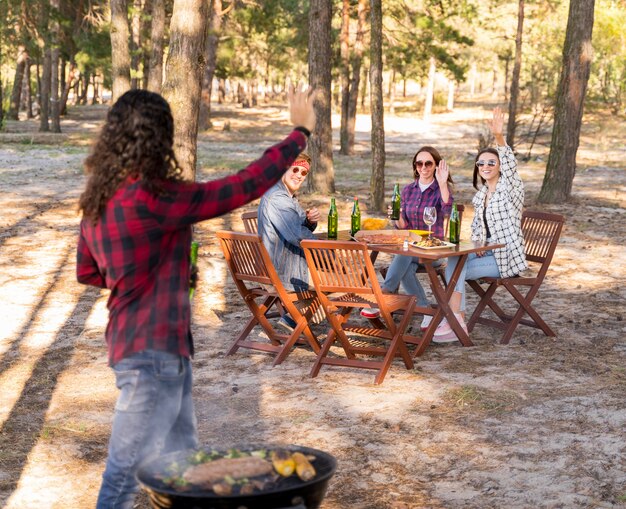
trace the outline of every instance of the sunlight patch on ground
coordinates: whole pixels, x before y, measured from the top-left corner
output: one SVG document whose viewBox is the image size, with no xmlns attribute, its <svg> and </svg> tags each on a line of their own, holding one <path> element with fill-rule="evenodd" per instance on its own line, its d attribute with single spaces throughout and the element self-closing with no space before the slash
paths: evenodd
<svg viewBox="0 0 626 509">
<path fill-rule="evenodd" d="M 76 468 L 76 459 L 73 449 L 66 444 L 40 443 L 31 451 L 23 469 L 21 477 L 16 489 L 7 502 L 5 509 L 19 509 L 39 507 L 49 509 L 60 509 L 93 507 L 95 503 L 94 494 L 97 494 L 100 478 L 94 474 L 92 465 L 85 464 L 83 469 Z M 72 475 L 67 475 L 68 467 L 71 467 Z"/>
</svg>

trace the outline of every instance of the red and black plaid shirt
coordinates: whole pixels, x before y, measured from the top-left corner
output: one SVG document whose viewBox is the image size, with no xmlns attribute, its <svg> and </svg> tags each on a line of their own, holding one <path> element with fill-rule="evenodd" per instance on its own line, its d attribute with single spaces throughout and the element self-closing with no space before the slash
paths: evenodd
<svg viewBox="0 0 626 509">
<path fill-rule="evenodd" d="M 111 366 L 135 352 L 149 349 L 166 351 L 188 357 L 193 354 L 193 344 L 190 330 L 190 306 L 189 295 L 191 224 L 221 215 L 256 199 L 276 183 L 306 145 L 306 135 L 295 129 L 284 141 L 268 149 L 261 158 L 234 175 L 206 183 L 165 183 L 166 194 L 159 196 L 147 192 L 140 182 L 129 179 L 116 192 L 107 204 L 105 211 L 95 226 L 90 221 L 82 220 L 77 252 L 77 278 L 78 282 L 112 290 L 108 301 L 109 321 L 105 332 Z"/>
</svg>

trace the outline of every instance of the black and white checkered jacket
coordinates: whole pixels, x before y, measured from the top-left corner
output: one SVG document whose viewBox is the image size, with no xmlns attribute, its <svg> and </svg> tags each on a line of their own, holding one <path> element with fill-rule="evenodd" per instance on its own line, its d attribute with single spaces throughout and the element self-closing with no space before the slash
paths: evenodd
<svg viewBox="0 0 626 509">
<path fill-rule="evenodd" d="M 524 199 L 524 186 L 517 170 L 517 162 L 512 150 L 509 146 L 497 147 L 500 160 L 500 176 L 494 193 L 489 200 L 486 212 L 486 218 L 490 233 L 492 242 L 506 243 L 506 247 L 494 250 L 494 255 L 502 277 L 511 277 L 517 275 L 528 268 L 524 248 L 524 241 L 521 229 L 521 218 Z M 472 201 L 475 211 L 472 226 L 472 240 L 481 241 L 486 240 L 486 232 L 483 220 L 484 205 L 488 189 L 486 183 L 476 194 Z"/>
</svg>

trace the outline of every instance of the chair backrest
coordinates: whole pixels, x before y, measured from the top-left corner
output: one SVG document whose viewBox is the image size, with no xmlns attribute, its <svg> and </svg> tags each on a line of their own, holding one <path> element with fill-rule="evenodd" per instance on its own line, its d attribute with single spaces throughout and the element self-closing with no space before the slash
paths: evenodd
<svg viewBox="0 0 626 509">
<path fill-rule="evenodd" d="M 465 208 L 463 204 L 457 204 L 457 209 L 459 217 L 459 231 L 461 231 L 462 222 L 463 214 Z M 449 214 L 448 214 L 444 216 L 444 239 L 448 237 L 449 227 Z"/>
<path fill-rule="evenodd" d="M 305 239 L 301 243 L 313 281 L 318 292 L 331 293 L 335 292 L 369 294 L 381 291 L 372 262 L 366 244 L 358 242 L 347 242 Z"/>
<path fill-rule="evenodd" d="M 246 233 L 251 233 L 258 234 L 258 214 L 257 210 L 250 211 L 244 212 L 241 216 Z"/>
<path fill-rule="evenodd" d="M 263 284 L 273 286 L 280 290 L 285 291 L 262 241 L 256 234 L 227 231 L 219 231 L 215 234 L 219 240 L 228 266 L 235 282 L 243 294 L 247 288 L 245 282 Z"/>
<path fill-rule="evenodd" d="M 526 259 L 530 261 L 542 264 L 541 271 L 545 272 L 550 264 L 557 246 L 561 233 L 564 222 L 564 218 L 562 215 L 535 211 L 524 211 L 522 215 L 521 229 L 524 236 Z"/>
</svg>

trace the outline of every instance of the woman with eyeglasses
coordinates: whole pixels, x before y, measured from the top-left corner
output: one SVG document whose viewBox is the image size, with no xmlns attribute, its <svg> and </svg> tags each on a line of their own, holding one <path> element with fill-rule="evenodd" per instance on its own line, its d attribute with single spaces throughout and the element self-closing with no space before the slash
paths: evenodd
<svg viewBox="0 0 626 509">
<path fill-rule="evenodd" d="M 498 147 L 482 149 L 475 158 L 473 184 L 477 191 L 472 201 L 475 213 L 471 228 L 471 239 L 475 241 L 490 241 L 498 243 L 505 243 L 507 247 L 469 255 L 450 300 L 450 305 L 461 325 L 467 331 L 465 323 L 465 281 L 478 279 L 482 277 L 512 277 L 527 269 L 521 225 L 521 220 L 524 197 L 524 186 L 517 169 L 517 161 L 511 148 L 507 145 L 503 135 L 503 114 L 500 108 L 495 108 L 490 127 Z M 455 342 L 457 338 L 445 318 L 438 327 L 433 339 L 435 343 Z M 446 269 L 446 279 L 449 281 L 458 261 L 458 257 L 450 257 Z"/>
<path fill-rule="evenodd" d="M 401 210 L 400 219 L 392 222 L 397 229 L 414 229 L 427 230 L 428 227 L 424 221 L 424 208 L 433 206 L 436 210 L 436 220 L 432 227 L 432 234 L 442 240 L 444 233 L 444 216 L 450 213 L 453 202 L 451 190 L 452 179 L 446 162 L 435 148 L 428 146 L 424 146 L 417 151 L 412 161 L 414 181 L 403 188 L 401 194 Z M 405 292 L 417 296 L 417 305 L 421 307 L 430 307 L 424 290 L 417 277 L 416 272 L 419 265 L 418 257 L 398 255 L 394 257 L 386 275 L 382 290 L 388 293 L 396 293 L 401 283 Z M 378 316 L 378 309 L 365 309 L 360 313 L 367 318 L 374 318 Z M 426 330 L 433 317 L 425 314 L 421 326 L 422 330 Z"/>
</svg>

